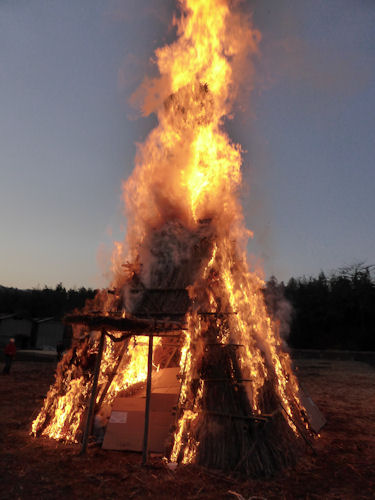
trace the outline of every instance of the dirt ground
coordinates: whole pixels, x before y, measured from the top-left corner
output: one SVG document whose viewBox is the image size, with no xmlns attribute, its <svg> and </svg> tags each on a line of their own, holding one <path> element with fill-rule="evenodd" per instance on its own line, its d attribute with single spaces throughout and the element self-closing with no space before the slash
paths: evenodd
<svg viewBox="0 0 375 500">
<path fill-rule="evenodd" d="M 11 376 L 0 376 L 0 455 L 1 499 L 87 499 L 141 499 L 145 498 L 166 499 L 329 499 L 350 499 L 375 498 L 375 369 L 366 364 L 352 361 L 300 360 L 298 374 L 303 385 L 327 418 L 327 424 L 314 444 L 316 455 L 308 448 L 294 469 L 285 471 L 271 480 L 247 480 L 228 477 L 218 472 L 206 471 L 196 467 L 180 467 L 174 472 L 167 469 L 159 459 L 153 458 L 147 467 L 141 467 L 139 454 L 107 451 L 92 446 L 85 457 L 79 456 L 79 445 L 66 445 L 44 438 L 35 439 L 29 436 L 31 422 L 39 408 L 52 380 L 55 365 L 51 363 L 15 362 Z"/>
</svg>

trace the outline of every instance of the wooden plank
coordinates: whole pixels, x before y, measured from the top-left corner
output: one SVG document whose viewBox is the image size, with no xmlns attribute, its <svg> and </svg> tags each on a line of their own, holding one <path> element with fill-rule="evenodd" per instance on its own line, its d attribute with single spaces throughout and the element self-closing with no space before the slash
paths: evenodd
<svg viewBox="0 0 375 500">
<path fill-rule="evenodd" d="M 126 348 L 128 344 L 125 342 L 123 342 L 117 359 L 116 364 L 111 374 L 108 378 L 107 382 L 103 390 L 98 403 L 96 406 L 96 413 L 98 413 L 103 403 L 105 397 L 113 381 L 113 380 L 117 373 L 120 364 L 124 354 Z"/>
<path fill-rule="evenodd" d="M 92 330 L 99 330 L 103 329 L 125 332 L 129 332 L 133 334 L 137 333 L 141 334 L 172 331 L 180 331 L 184 329 L 184 323 L 173 321 L 162 321 L 153 319 L 124 318 L 121 316 L 111 315 L 107 316 L 99 315 L 68 315 L 64 317 L 64 322 L 71 324 L 79 324 L 87 326 Z"/>
<path fill-rule="evenodd" d="M 105 331 L 103 330 L 101 334 L 96 362 L 95 367 L 93 383 L 89 406 L 86 422 L 85 429 L 83 437 L 81 450 L 81 454 L 85 454 L 86 452 L 89 435 L 91 434 L 92 427 L 94 414 L 94 410 L 97 393 L 97 388 L 100 371 L 101 362 L 104 345 L 105 337 Z"/>
<path fill-rule="evenodd" d="M 146 392 L 145 416 L 144 433 L 143 445 L 142 456 L 142 465 L 145 465 L 147 461 L 148 451 L 148 439 L 149 425 L 150 403 L 151 390 L 152 372 L 152 368 L 153 346 L 153 336 L 149 336 L 148 359 L 147 381 Z"/>
</svg>

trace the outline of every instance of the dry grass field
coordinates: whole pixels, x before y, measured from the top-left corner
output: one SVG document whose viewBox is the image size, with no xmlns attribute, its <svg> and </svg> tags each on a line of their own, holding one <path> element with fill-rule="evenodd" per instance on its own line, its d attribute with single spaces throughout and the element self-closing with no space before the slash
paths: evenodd
<svg viewBox="0 0 375 500">
<path fill-rule="evenodd" d="M 0 376 L 0 449 L 1 499 L 86 499 L 141 499 L 145 498 L 164 499 L 318 499 L 348 499 L 375 498 L 375 370 L 368 364 L 352 361 L 309 360 L 297 361 L 299 379 L 326 417 L 328 423 L 314 444 L 315 454 L 309 448 L 293 469 L 285 471 L 271 480 L 250 480 L 228 477 L 219 472 L 207 471 L 194 467 L 180 467 L 174 472 L 168 470 L 158 458 L 152 458 L 147 468 L 140 466 L 140 454 L 105 451 L 95 446 L 90 447 L 85 457 L 79 456 L 79 446 L 67 445 L 44 438 L 35 439 L 29 435 L 30 425 L 52 381 L 55 365 L 51 363 L 15 362 L 11 376 Z"/>
</svg>

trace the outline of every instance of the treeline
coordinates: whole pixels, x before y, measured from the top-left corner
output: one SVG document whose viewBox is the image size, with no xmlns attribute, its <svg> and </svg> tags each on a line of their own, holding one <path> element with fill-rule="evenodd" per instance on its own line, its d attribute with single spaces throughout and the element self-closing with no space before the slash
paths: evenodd
<svg viewBox="0 0 375 500">
<path fill-rule="evenodd" d="M 60 282 L 54 289 L 46 287 L 42 289 L 37 288 L 29 290 L 24 290 L 13 288 L 0 287 L 0 314 L 15 314 L 20 317 L 28 318 L 61 317 L 65 314 L 77 308 L 82 308 L 85 304 L 86 300 L 95 296 L 96 291 L 90 288 L 69 289 L 65 289 Z"/>
<path fill-rule="evenodd" d="M 265 296 L 270 313 L 279 320 L 282 334 L 292 348 L 311 349 L 375 350 L 375 287 L 374 266 L 367 266 L 361 263 L 337 270 L 328 276 L 322 272 L 316 277 L 291 278 L 286 285 L 273 277 L 266 283 Z M 95 296 L 96 291 L 89 288 L 65 289 L 60 282 L 55 289 L 49 288 L 26 290 L 0 287 L 0 314 L 14 313 L 21 317 L 38 318 L 54 316 L 59 317 L 77 308 L 82 308 L 87 300 Z"/>
<path fill-rule="evenodd" d="M 266 299 L 270 308 L 280 320 L 285 332 L 285 323 L 290 322 L 290 331 L 288 341 L 289 345 L 294 348 L 317 349 L 375 350 L 375 279 L 373 274 L 374 266 L 367 266 L 361 263 L 340 269 L 327 276 L 322 272 L 316 277 L 291 278 L 287 284 L 277 282 L 276 278 L 271 278 L 267 284 L 266 291 Z"/>
</svg>

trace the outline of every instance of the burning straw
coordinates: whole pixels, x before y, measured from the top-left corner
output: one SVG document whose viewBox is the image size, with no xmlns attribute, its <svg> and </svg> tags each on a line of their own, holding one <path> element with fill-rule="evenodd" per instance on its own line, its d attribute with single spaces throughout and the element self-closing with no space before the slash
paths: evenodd
<svg viewBox="0 0 375 500">
<path fill-rule="evenodd" d="M 183 333 L 184 341 L 178 355 L 181 373 L 181 390 L 169 458 L 173 462 L 193 463 L 246 474 L 268 476 L 280 468 L 294 462 L 306 426 L 297 383 L 288 354 L 284 352 L 278 329 L 267 314 L 262 292 L 263 281 L 249 270 L 244 249 L 244 239 L 249 233 L 244 226 L 242 209 L 237 195 L 241 182 L 241 147 L 230 140 L 223 127 L 224 119 L 229 117 L 242 75 L 252 73 L 244 70 L 244 63 L 251 67 L 248 56 L 256 53 L 260 34 L 252 28 L 250 20 L 237 10 L 238 4 L 229 0 L 180 0 L 181 16 L 174 21 L 177 33 L 176 41 L 156 51 L 156 61 L 161 77 L 142 86 L 145 113 L 156 112 L 159 123 L 139 148 L 134 173 L 123 186 L 128 218 L 128 232 L 125 242 L 116 244 L 113 262 L 115 296 L 102 291 L 89 307 L 103 314 L 131 314 L 135 317 L 185 318 L 187 329 Z M 77 341 L 73 351 L 67 354 L 59 366 L 55 385 L 51 388 L 41 412 L 33 424 L 33 432 L 61 439 L 78 440 L 93 376 L 78 360 L 87 358 L 87 352 L 96 352 L 98 339 L 94 336 Z M 113 342 L 106 340 L 97 399 L 107 411 L 117 394 L 146 378 L 147 349 L 130 336 L 123 351 Z M 161 339 L 157 348 L 162 361 L 166 346 Z M 90 327 L 82 330 L 87 335 Z"/>
</svg>

